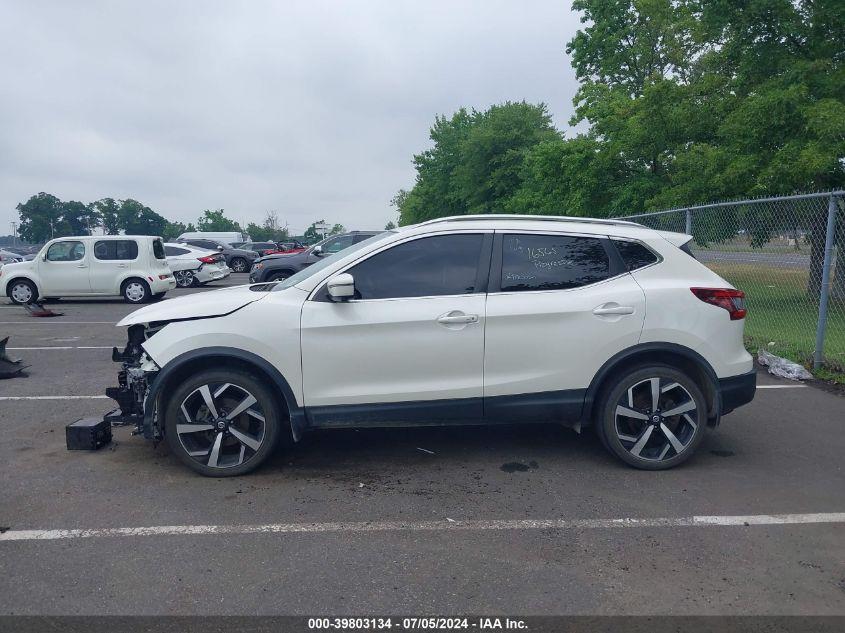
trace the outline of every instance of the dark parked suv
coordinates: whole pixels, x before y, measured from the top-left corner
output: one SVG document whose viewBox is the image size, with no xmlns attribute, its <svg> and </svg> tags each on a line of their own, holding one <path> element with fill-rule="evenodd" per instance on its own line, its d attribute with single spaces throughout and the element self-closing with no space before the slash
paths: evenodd
<svg viewBox="0 0 845 633">
<path fill-rule="evenodd" d="M 324 257 L 335 253 L 380 233 L 382 231 L 355 231 L 329 237 L 301 252 L 294 254 L 275 254 L 260 258 L 255 261 L 250 272 L 250 282 L 257 283 L 282 280 L 300 271 Z"/>
<path fill-rule="evenodd" d="M 190 238 L 186 239 L 180 239 L 176 241 L 197 247 L 211 250 L 215 250 L 223 254 L 226 260 L 227 265 L 235 272 L 245 272 L 249 271 L 252 264 L 259 256 L 259 254 L 251 250 L 236 248 L 229 244 L 218 240 L 206 238 Z"/>
</svg>

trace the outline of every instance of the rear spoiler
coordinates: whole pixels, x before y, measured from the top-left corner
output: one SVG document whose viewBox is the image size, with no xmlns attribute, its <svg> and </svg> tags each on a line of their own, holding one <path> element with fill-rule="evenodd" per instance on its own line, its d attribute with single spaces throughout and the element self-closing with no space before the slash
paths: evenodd
<svg viewBox="0 0 845 633">
<path fill-rule="evenodd" d="M 685 233 L 665 231 L 656 231 L 656 233 L 669 242 L 679 248 L 681 248 L 692 240 L 694 236 Z"/>
</svg>

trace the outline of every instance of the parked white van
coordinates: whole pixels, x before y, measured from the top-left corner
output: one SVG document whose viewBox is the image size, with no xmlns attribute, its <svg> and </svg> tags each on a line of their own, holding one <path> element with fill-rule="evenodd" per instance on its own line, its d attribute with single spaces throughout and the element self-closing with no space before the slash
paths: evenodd
<svg viewBox="0 0 845 633">
<path fill-rule="evenodd" d="M 176 241 L 192 239 L 207 239 L 218 240 L 230 244 L 243 243 L 251 241 L 250 237 L 247 233 L 234 231 L 224 232 L 206 232 L 196 231 L 194 232 L 185 232 L 180 235 Z"/>
<path fill-rule="evenodd" d="M 166 292 L 176 287 L 176 281 L 167 262 L 162 239 L 154 236 L 81 236 L 57 238 L 47 243 L 33 260 L 7 265 L 0 269 L 0 289 L 16 304 L 26 304 L 41 299 L 120 295 L 126 302 L 137 304 L 163 297 Z"/>
</svg>

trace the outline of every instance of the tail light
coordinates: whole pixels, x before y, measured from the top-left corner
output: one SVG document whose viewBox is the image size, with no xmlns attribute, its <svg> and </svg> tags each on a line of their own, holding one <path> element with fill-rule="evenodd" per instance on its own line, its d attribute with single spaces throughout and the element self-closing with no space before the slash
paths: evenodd
<svg viewBox="0 0 845 633">
<path fill-rule="evenodd" d="M 216 262 L 215 257 L 211 256 L 202 256 L 204 257 L 199 257 L 198 260 L 204 263 L 211 264 Z"/>
<path fill-rule="evenodd" d="M 701 301 L 723 308 L 729 312 L 731 320 L 739 320 L 745 318 L 747 311 L 745 304 L 745 292 L 733 289 L 705 288 L 691 288 L 692 293 L 698 297 Z"/>
</svg>

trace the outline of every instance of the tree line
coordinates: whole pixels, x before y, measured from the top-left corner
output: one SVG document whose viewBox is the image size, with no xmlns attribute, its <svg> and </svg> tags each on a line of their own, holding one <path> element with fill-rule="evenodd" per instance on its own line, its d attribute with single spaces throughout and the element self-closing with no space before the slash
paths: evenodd
<svg viewBox="0 0 845 633">
<path fill-rule="evenodd" d="M 575 113 L 569 122 L 585 131 L 571 135 L 554 128 L 546 105 L 507 101 L 482 111 L 460 108 L 450 116 L 437 116 L 430 132 L 432 147 L 412 157 L 417 176 L 411 190 L 400 190 L 392 201 L 403 225 L 441 216 L 491 212 L 596 216 L 628 215 L 645 211 L 723 199 L 840 188 L 845 185 L 845 3 L 840 0 L 575 0 L 572 7 L 580 12 L 583 25 L 567 46 L 580 86 L 574 98 Z"/>
<path fill-rule="evenodd" d="M 182 233 L 193 231 L 224 232 L 236 231 L 248 233 L 254 241 L 286 241 L 290 236 L 287 226 L 282 226 L 275 211 L 268 211 L 262 224 L 251 222 L 243 229 L 239 222 L 227 217 L 224 209 L 205 209 L 194 224 L 169 220 L 142 203 L 130 198 L 119 200 L 112 198 L 104 198 L 93 202 L 63 201 L 54 195 L 42 191 L 16 206 L 20 219 L 18 233 L 19 238 L 30 243 L 43 243 L 55 237 L 92 234 L 98 228 L 108 235 L 155 235 L 163 237 L 167 241 L 175 239 Z M 325 221 L 319 220 L 310 225 L 301 238 L 308 243 L 317 242 L 322 236 L 315 226 Z M 326 233 L 330 235 L 345 232 L 345 226 L 336 222 Z"/>
</svg>

